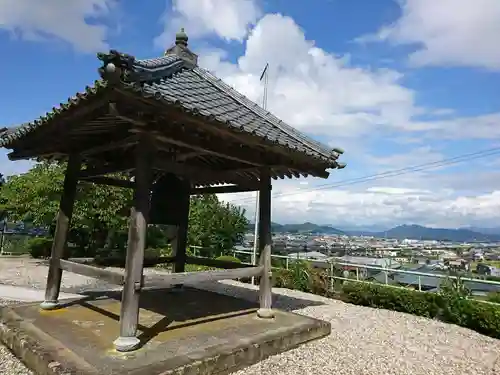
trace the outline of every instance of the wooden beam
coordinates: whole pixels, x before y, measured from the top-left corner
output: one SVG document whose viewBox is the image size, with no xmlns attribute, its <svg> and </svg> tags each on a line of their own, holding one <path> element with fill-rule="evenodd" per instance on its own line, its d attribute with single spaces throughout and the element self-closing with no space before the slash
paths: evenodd
<svg viewBox="0 0 500 375">
<path fill-rule="evenodd" d="M 78 178 L 81 180 L 93 177 L 105 176 L 105 175 L 113 173 L 126 172 L 133 170 L 134 166 L 129 165 L 125 165 L 126 163 L 123 165 L 111 164 L 98 167 L 92 166 L 82 170 L 79 174 Z"/>
<path fill-rule="evenodd" d="M 80 138 L 71 137 L 59 139 L 56 143 L 51 143 L 46 141 L 33 148 L 26 150 L 23 149 L 19 150 L 16 149 L 12 152 L 8 154 L 10 160 L 20 160 L 33 157 L 40 157 L 47 158 L 52 155 L 58 154 L 63 155 L 67 155 L 73 153 L 79 153 L 83 159 L 88 159 L 89 155 L 91 157 L 107 151 L 118 150 L 134 144 L 133 139 L 135 135 L 131 137 L 128 131 L 121 130 L 119 133 L 115 132 L 112 134 L 100 134 L 96 136 L 92 133 L 88 136 Z M 117 138 L 121 140 L 116 141 Z M 124 137 L 128 138 L 120 139 Z"/>
<path fill-rule="evenodd" d="M 247 185 L 252 182 L 256 183 L 258 179 L 254 177 L 244 177 L 237 175 L 243 173 L 253 173 L 259 170 L 258 169 L 252 168 L 239 170 L 221 171 L 216 171 L 180 163 L 177 163 L 166 160 L 156 160 L 152 166 L 155 169 L 181 176 L 186 176 L 195 180 L 196 181 L 229 181 L 237 183 L 241 185 Z"/>
<path fill-rule="evenodd" d="M 158 276 L 147 275 L 144 279 L 144 287 L 168 287 L 190 283 L 196 283 L 208 281 L 212 281 L 230 279 L 238 279 L 261 275 L 263 270 L 263 266 L 259 266 L 255 267 L 249 267 L 221 270 L 203 271 L 193 272 L 175 273 Z"/>
<path fill-rule="evenodd" d="M 229 185 L 224 186 L 213 186 L 197 188 L 193 188 L 191 191 L 191 195 L 214 194 L 232 193 L 249 192 L 259 190 L 258 186 L 249 186 Z"/>
<path fill-rule="evenodd" d="M 134 188 L 134 182 L 132 181 L 121 179 L 106 177 L 101 177 L 97 176 L 99 177 L 86 177 L 80 178 L 81 181 L 86 182 L 98 184 L 125 188 Z"/>
<path fill-rule="evenodd" d="M 175 135 L 172 131 L 168 132 L 167 128 L 146 120 L 138 118 L 131 114 L 126 116 L 122 115 L 119 118 L 137 126 L 138 128 L 129 130 L 132 132 L 142 132 L 147 130 L 145 129 L 153 129 L 156 133 L 156 138 L 161 141 L 168 144 L 187 148 L 201 153 L 213 155 L 230 160 L 236 161 L 241 163 L 248 164 L 255 166 L 259 166 L 262 164 L 256 161 L 252 161 L 251 158 L 240 156 L 236 156 L 228 152 L 223 152 L 213 149 L 213 141 L 210 148 L 207 141 L 207 145 L 198 145 L 201 141 L 195 137 L 183 136 L 179 137 L 179 134 Z M 185 141 L 181 140 L 187 138 L 191 138 L 192 140 Z M 241 154 L 241 150 L 237 153 Z"/>
<path fill-rule="evenodd" d="M 102 280 L 110 283 L 116 285 L 124 285 L 124 274 L 118 272 L 107 270 L 100 268 L 75 262 L 66 260 L 59 260 L 59 267 L 63 270 L 74 273 Z"/>
<path fill-rule="evenodd" d="M 138 139 L 137 135 L 133 135 L 133 136 L 113 142 L 109 142 L 105 144 L 83 150 L 82 149 L 81 155 L 85 156 L 89 156 L 98 154 L 104 152 L 118 149 L 130 146 L 136 144 Z"/>
<path fill-rule="evenodd" d="M 207 154 L 205 152 L 193 151 L 194 152 L 190 152 L 183 154 L 177 155 L 175 158 L 176 161 L 183 161 L 200 156 L 205 155 Z"/>
<path fill-rule="evenodd" d="M 185 129 L 169 126 L 165 126 L 164 119 L 160 119 L 160 124 L 157 117 L 154 122 L 139 118 L 133 114 L 128 114 L 127 116 L 121 115 L 120 119 L 125 120 L 137 126 L 138 128 L 129 130 L 132 132 L 143 132 L 147 129 L 152 130 L 156 133 L 156 138 L 160 141 L 167 144 L 186 148 L 204 154 L 212 155 L 250 165 L 255 166 L 262 166 L 262 162 L 257 160 L 249 153 L 242 152 L 243 145 L 236 145 L 232 143 L 225 144 L 224 151 L 214 149 L 213 145 L 218 143 L 213 140 L 221 141 L 218 139 L 208 139 L 205 141 L 194 135 L 188 133 Z M 253 156 L 258 151 L 254 149 Z"/>
<path fill-rule="evenodd" d="M 256 166 L 262 165 L 258 161 L 253 161 L 251 156 L 248 157 L 248 160 L 244 155 L 239 156 L 235 156 L 229 151 L 224 152 L 212 149 L 207 146 L 199 146 L 194 143 L 182 141 L 178 139 L 164 135 L 159 131 L 155 137 L 162 142 L 174 145 L 191 149 L 205 154 L 212 155 L 225 159 L 230 160 L 249 165 Z M 231 149 L 230 145 L 228 148 Z M 198 139 L 198 143 L 200 142 Z M 212 145 L 213 148 L 213 142 Z"/>
<path fill-rule="evenodd" d="M 81 159 L 79 155 L 71 155 L 68 162 L 63 185 L 63 192 L 61 197 L 53 243 L 52 246 L 44 301 L 41 305 L 42 309 L 50 310 L 58 307 L 58 299 L 60 291 L 62 276 L 62 270 L 59 265 L 59 261 L 64 255 L 64 249 L 66 248 L 67 238 L 70 226 L 74 205 L 78 180 L 77 176 L 81 167 Z"/>
<path fill-rule="evenodd" d="M 179 199 L 181 203 L 179 207 L 179 225 L 177 228 L 177 234 L 172 244 L 173 256 L 175 257 L 175 261 L 173 265 L 173 272 L 177 273 L 181 273 L 185 271 L 186 257 L 186 253 L 188 238 L 188 228 L 190 204 L 190 183 L 186 181 L 185 190 L 181 196 L 175 197 L 164 197 L 167 199 Z"/>
<path fill-rule="evenodd" d="M 226 261 L 203 257 L 195 257 L 188 256 L 186 259 L 186 263 L 189 264 L 199 265 L 217 268 L 228 269 L 242 268 L 246 268 L 253 267 L 252 265 L 248 264 Z"/>
<path fill-rule="evenodd" d="M 272 308 L 271 251 L 272 244 L 271 221 L 271 180 L 269 168 L 263 168 L 261 171 L 259 198 L 259 215 L 258 238 L 258 244 L 260 252 L 260 257 L 259 264 L 264 268 L 259 283 L 259 295 L 260 307 L 257 313 L 260 318 L 270 318 L 274 317 L 274 313 L 271 308 Z"/>
</svg>

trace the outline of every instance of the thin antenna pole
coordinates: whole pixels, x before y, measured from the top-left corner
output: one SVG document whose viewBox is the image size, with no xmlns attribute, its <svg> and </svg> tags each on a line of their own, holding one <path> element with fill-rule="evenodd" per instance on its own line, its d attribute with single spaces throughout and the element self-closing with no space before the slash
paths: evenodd
<svg viewBox="0 0 500 375">
<path fill-rule="evenodd" d="M 252 263 L 255 267 L 257 263 L 258 234 L 259 220 L 259 191 L 256 191 L 256 197 L 255 212 L 254 221 L 255 225 L 254 232 L 254 242 L 252 258 Z M 264 88 L 262 101 L 262 105 L 263 109 L 267 109 L 268 73 L 267 75 L 269 65 L 270 64 L 266 63 L 265 67 L 260 77 L 260 81 L 264 83 Z M 252 284 L 255 285 L 255 277 L 252 277 Z"/>
</svg>

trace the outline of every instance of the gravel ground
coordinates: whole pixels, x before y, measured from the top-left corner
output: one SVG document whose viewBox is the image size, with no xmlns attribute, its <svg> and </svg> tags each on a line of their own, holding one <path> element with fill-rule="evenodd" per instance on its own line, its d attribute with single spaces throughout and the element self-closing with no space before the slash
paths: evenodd
<svg viewBox="0 0 500 375">
<path fill-rule="evenodd" d="M 329 375 L 333 374 L 380 375 L 500 375 L 500 340 L 492 339 L 466 329 L 432 320 L 401 313 L 357 306 L 309 294 L 283 289 L 276 289 L 274 306 L 331 322 L 333 331 L 329 337 L 309 343 L 291 351 L 272 357 L 232 375 L 261 375 L 265 374 L 280 375 Z M 48 267 L 31 260 L 12 260 L 0 259 L 0 283 L 37 287 L 43 287 Z M 198 287 L 255 301 L 259 298 L 254 287 L 231 281 L 198 284 Z M 68 292 L 105 288 L 110 286 L 79 275 L 64 273 L 62 290 Z M 32 374 L 5 348 L 0 345 L 0 374 L 11 375 Z"/>
</svg>

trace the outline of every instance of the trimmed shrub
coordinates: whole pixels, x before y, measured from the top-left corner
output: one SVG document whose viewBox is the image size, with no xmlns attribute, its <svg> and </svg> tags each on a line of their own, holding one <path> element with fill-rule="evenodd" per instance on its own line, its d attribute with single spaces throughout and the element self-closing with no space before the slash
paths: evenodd
<svg viewBox="0 0 500 375">
<path fill-rule="evenodd" d="M 307 264 L 303 264 L 294 269 L 273 269 L 274 286 L 305 291 L 340 299 L 348 303 L 376 308 L 380 308 L 402 312 L 435 319 L 465 327 L 494 338 L 500 338 L 500 306 L 492 303 L 483 302 L 468 298 L 470 292 L 462 285 L 461 280 L 454 281 L 450 280 L 445 283 L 443 290 L 439 293 L 421 292 L 411 289 L 393 287 L 385 285 L 350 281 L 344 282 L 334 291 L 329 290 L 328 279 L 325 271 L 311 270 Z M 308 275 L 307 280 L 304 275 Z"/>
<path fill-rule="evenodd" d="M 403 312 L 425 317 L 432 318 L 439 316 L 442 305 L 442 299 L 439 295 L 432 293 L 418 292 L 413 290 L 359 282 L 345 282 L 342 286 L 340 293 L 344 301 L 358 305 L 380 308 Z"/>
<path fill-rule="evenodd" d="M 470 299 L 464 299 L 445 306 L 442 313 L 441 320 L 474 330 L 488 336 L 500 339 L 500 309 L 497 305 L 477 301 Z"/>
<path fill-rule="evenodd" d="M 29 240 L 27 244 L 30 255 L 34 258 L 49 258 L 51 254 L 52 242 L 53 242 L 51 238 L 40 237 L 36 237 Z"/>
<path fill-rule="evenodd" d="M 107 267 L 125 267 L 126 259 L 126 250 L 124 251 L 121 249 L 99 249 L 96 253 L 94 260 L 95 264 L 100 266 Z M 171 256 L 172 252 L 171 248 L 145 248 L 144 263 L 144 267 L 153 267 L 158 265 L 160 259 L 158 258 L 164 257 Z M 188 256 L 192 256 L 191 250 L 187 249 L 186 254 Z M 165 266 L 169 266 L 166 263 Z M 163 265 L 163 263 L 159 264 Z"/>
<path fill-rule="evenodd" d="M 241 263 L 241 260 L 233 256 L 225 255 L 224 255 L 217 257 L 215 260 L 227 262 L 240 263 Z"/>
<path fill-rule="evenodd" d="M 496 303 L 500 304 L 500 292 L 489 292 L 487 296 L 487 301 L 494 303 Z"/>
<path fill-rule="evenodd" d="M 289 269 L 273 269 L 273 285 L 276 287 L 293 289 L 325 296 L 329 295 L 328 284 L 329 286 L 329 281 L 328 274 L 323 270 L 310 267 L 308 263 L 299 261 L 292 264 Z"/>
</svg>

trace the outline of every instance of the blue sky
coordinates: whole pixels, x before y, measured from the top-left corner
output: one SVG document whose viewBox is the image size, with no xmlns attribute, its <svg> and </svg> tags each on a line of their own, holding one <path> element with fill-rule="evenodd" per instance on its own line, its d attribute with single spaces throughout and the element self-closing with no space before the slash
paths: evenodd
<svg viewBox="0 0 500 375">
<path fill-rule="evenodd" d="M 64 4 L 54 1 L 17 0 L 0 3 L 0 47 L 2 51 L 0 125 L 10 126 L 33 120 L 98 78 L 95 52 L 114 48 L 142 58 L 158 56 L 173 43 L 175 33 L 182 25 L 190 37 L 190 48 L 200 56 L 200 64 L 255 101 L 261 101 L 262 87 L 257 77 L 267 61 L 270 65 L 268 108 L 279 117 L 319 140 L 346 149 L 342 159 L 349 164 L 345 170 L 333 172 L 329 180 L 280 181 L 275 188 L 274 220 L 282 222 L 312 221 L 345 227 L 415 223 L 432 226 L 453 227 L 472 225 L 495 226 L 500 214 L 500 153 L 442 167 L 359 183 L 350 183 L 351 179 L 436 161 L 500 146 L 500 49 L 496 40 L 500 34 L 500 3 L 496 0 L 400 0 L 350 0 L 315 0 L 307 3 L 297 0 L 193 0 L 153 1 L 76 0 Z M 26 171 L 30 162 L 9 162 L 3 149 L 0 153 L 0 172 L 9 175 Z M 251 196 L 223 197 L 246 206 L 251 215 L 253 204 Z M 315 191 L 315 186 L 325 184 L 344 185 Z"/>
</svg>

